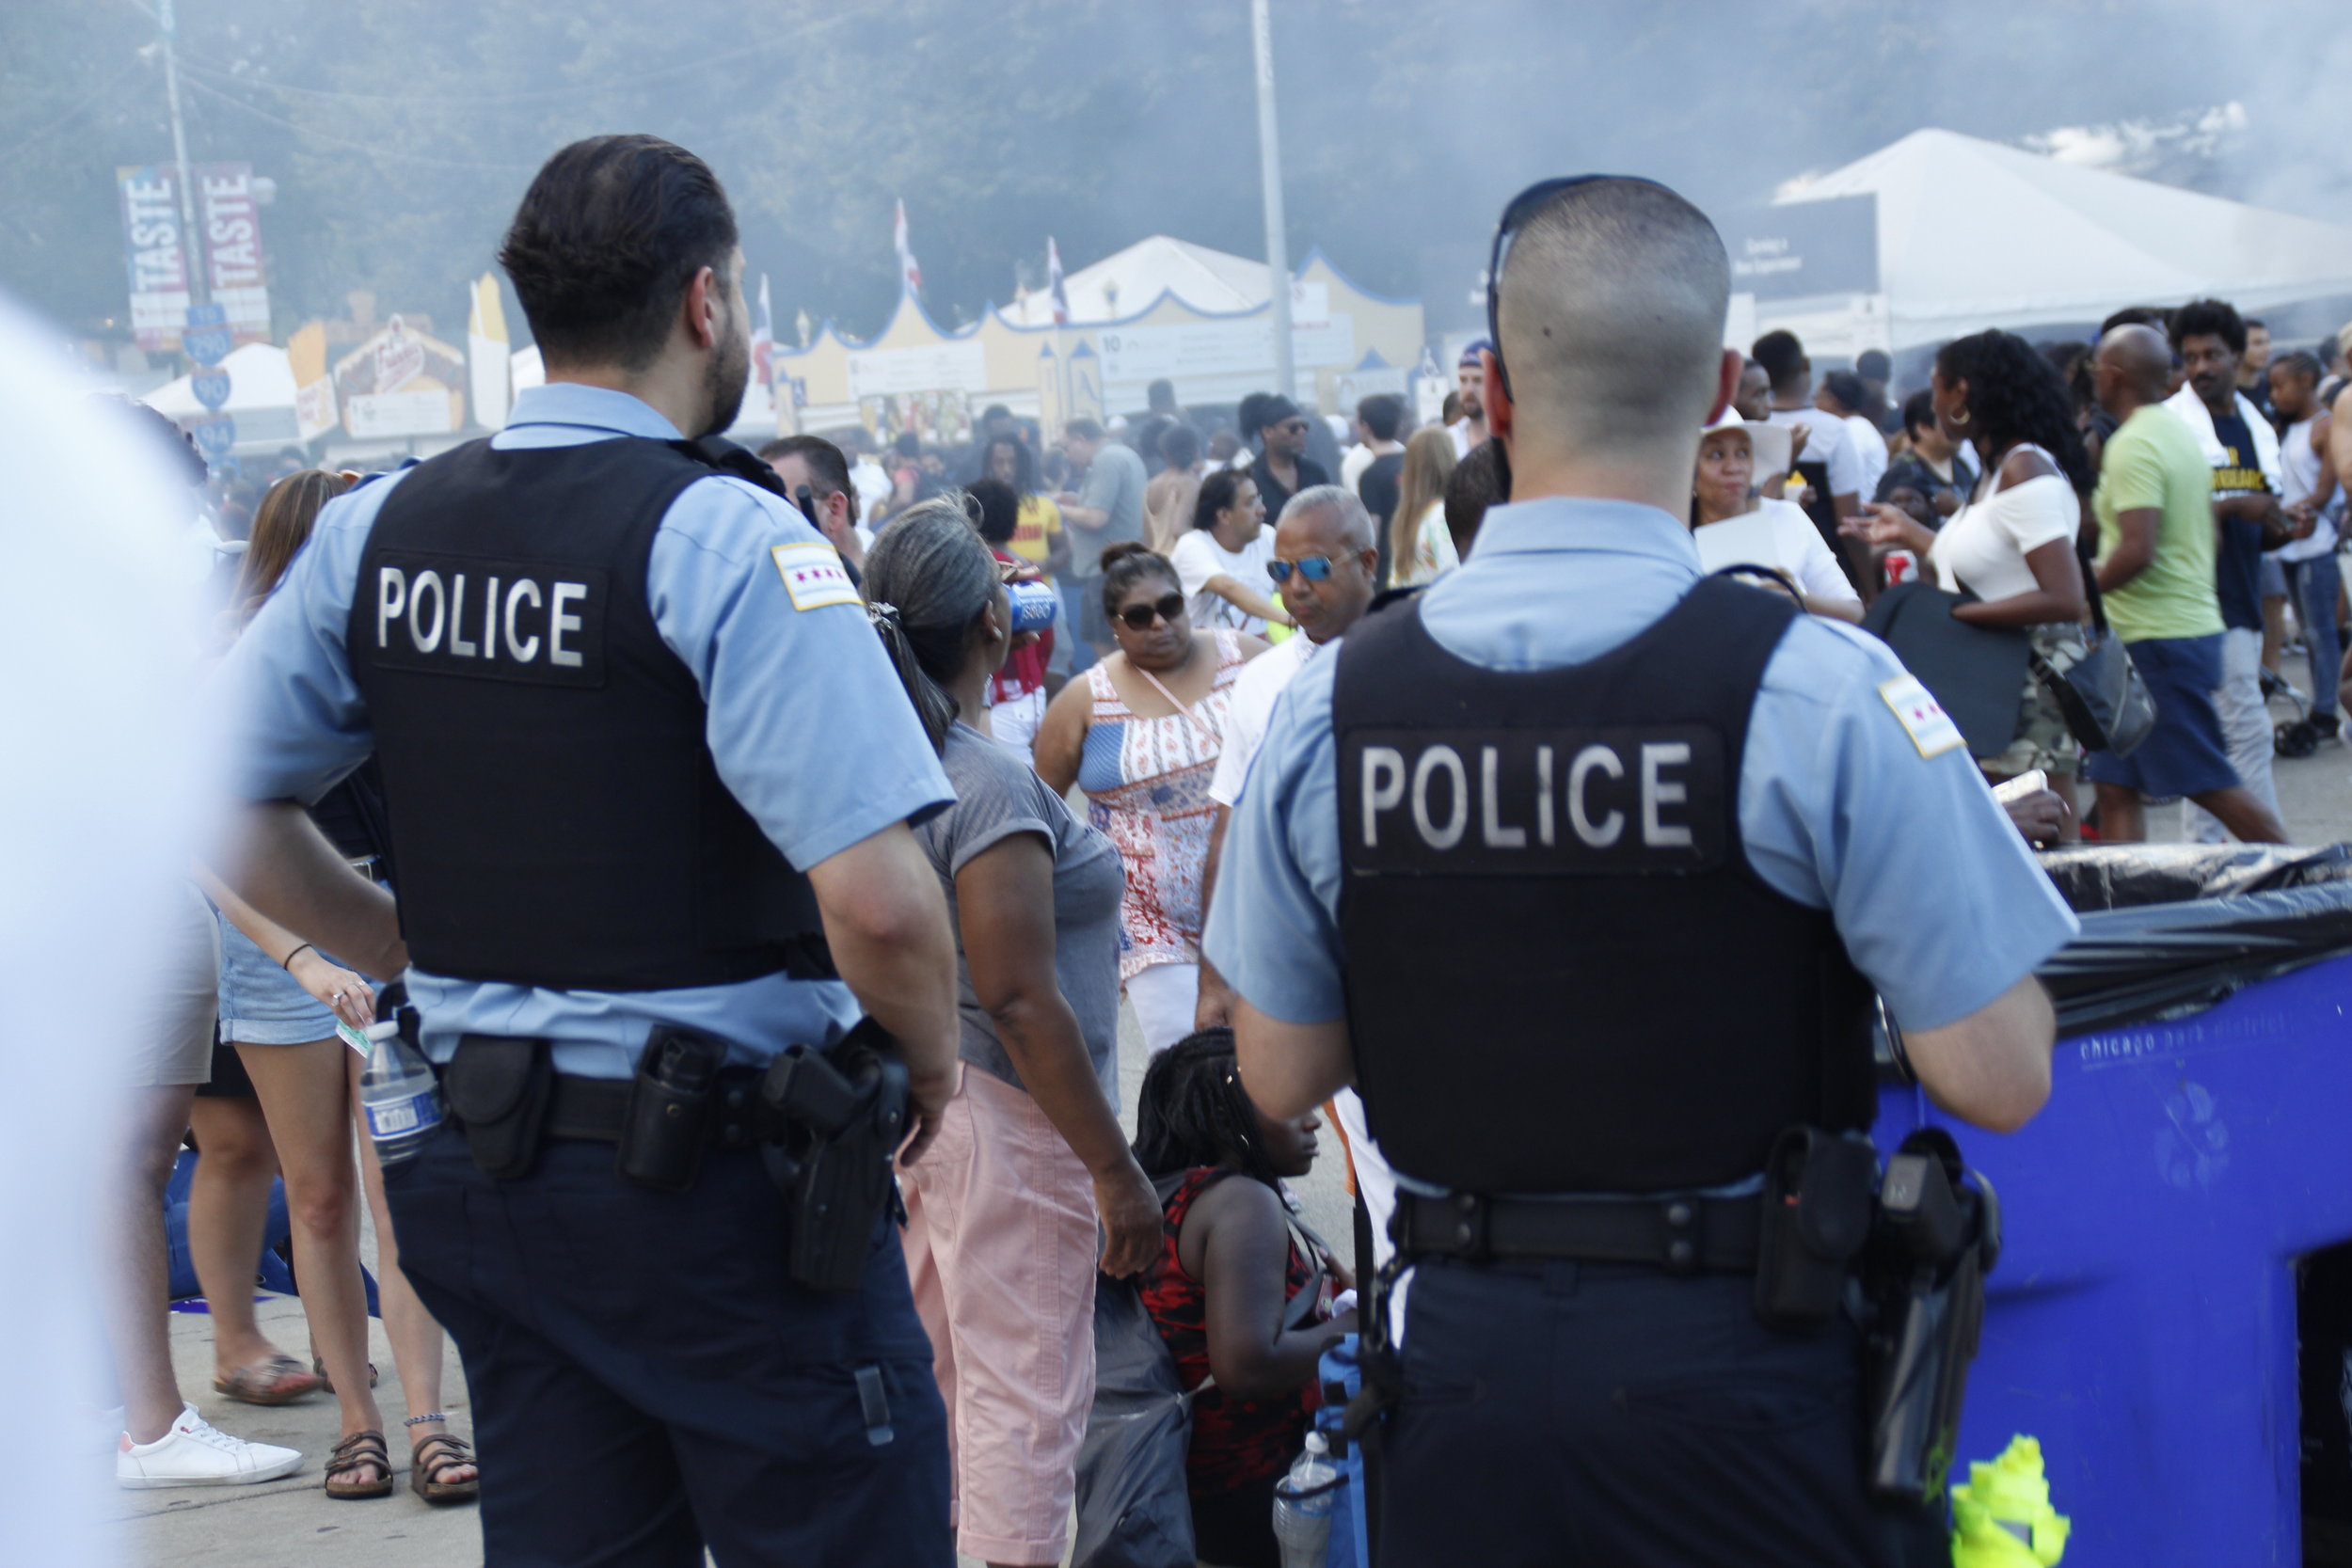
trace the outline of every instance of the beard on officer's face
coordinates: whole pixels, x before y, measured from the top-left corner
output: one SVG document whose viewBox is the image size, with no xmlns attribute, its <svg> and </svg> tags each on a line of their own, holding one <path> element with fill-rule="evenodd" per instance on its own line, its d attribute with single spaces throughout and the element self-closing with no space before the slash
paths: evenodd
<svg viewBox="0 0 2352 1568">
<path fill-rule="evenodd" d="M 745 397 L 750 363 L 750 345 L 744 323 L 730 303 L 708 365 L 705 386 L 710 397 L 710 414 L 701 430 L 691 434 L 695 437 L 722 434 L 735 423 Z"/>
</svg>

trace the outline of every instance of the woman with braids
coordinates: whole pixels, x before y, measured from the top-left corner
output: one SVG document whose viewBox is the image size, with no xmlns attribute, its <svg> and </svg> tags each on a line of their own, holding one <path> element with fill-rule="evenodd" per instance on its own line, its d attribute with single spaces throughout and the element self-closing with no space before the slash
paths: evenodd
<svg viewBox="0 0 2352 1568">
<path fill-rule="evenodd" d="M 1354 1282 L 1316 1239 L 1296 1225 L 1280 1181 L 1308 1174 L 1317 1152 L 1317 1116 L 1271 1122 L 1258 1111 L 1240 1084 L 1232 1032 L 1219 1027 L 1191 1035 L 1153 1059 L 1141 1089 L 1135 1154 L 1165 1197 L 1166 1227 L 1157 1259 L 1143 1275 L 1142 1298 L 1189 1391 L 1215 1380 L 1194 1402 L 1187 1472 L 1199 1559 L 1234 1568 L 1279 1568 L 1280 1555 L 1270 1527 L 1274 1486 L 1301 1449 L 1317 1401 L 1316 1366 L 1323 1351 L 1356 1325 L 1353 1308 L 1333 1316 L 1329 1303 Z"/>
<path fill-rule="evenodd" d="M 1973 596 L 1952 610 L 1953 619 L 1979 626 L 2027 627 L 2034 648 L 2051 667 L 2062 672 L 2085 656 L 2082 626 L 2088 609 L 2083 569 L 2075 546 L 2085 500 L 2097 480 L 2076 424 L 2072 396 L 2050 361 L 2014 334 L 1993 329 L 1945 344 L 1936 356 L 1931 380 L 1935 416 L 1946 436 L 1975 448 L 1979 474 L 1968 503 L 1936 532 L 1892 506 L 1873 503 L 1847 528 L 1875 546 L 1911 548 L 1945 592 Z M 2015 736 L 2006 751 L 1978 759 L 1988 776 L 1997 781 L 2041 768 L 2068 807 L 2082 753 L 2054 700 L 2030 673 L 2026 675 Z M 2071 816 L 2061 836 L 2076 836 Z"/>
<path fill-rule="evenodd" d="M 1060 1562 L 1074 1490 L 1074 1465 L 1093 1391 L 1092 1310 L 1098 1217 L 1108 1237 L 1100 1267 L 1117 1277 L 1136 1273 L 1157 1254 L 1161 1217 L 1153 1190 L 1123 1140 L 1117 1115 L 1116 1047 L 1120 867 L 1108 839 L 1074 818 L 1057 791 L 990 737 L 985 694 L 1013 645 L 1003 568 L 969 523 L 960 495 L 916 503 L 884 528 L 868 555 L 864 583 L 870 615 L 956 788 L 956 803 L 916 829 L 944 888 L 958 938 L 962 1081 L 929 1152 L 903 1171 L 906 1263 L 948 1414 L 961 1552 L 996 1565 Z"/>
<path fill-rule="evenodd" d="M 1102 601 L 1118 645 L 1114 653 L 1068 684 L 1049 705 L 1033 748 L 1036 770 L 1057 795 L 1077 784 L 1089 797 L 1091 820 L 1118 847 L 1124 867 L 1120 970 L 1147 1048 L 1156 1053 L 1191 1032 L 1198 1004 L 1203 874 L 1215 814 L 1207 790 L 1223 746 L 1233 681 L 1245 662 L 1266 649 L 1263 641 L 1231 628 L 1197 635 L 1176 568 L 1169 561 L 1131 541 L 1103 551 Z"/>
</svg>

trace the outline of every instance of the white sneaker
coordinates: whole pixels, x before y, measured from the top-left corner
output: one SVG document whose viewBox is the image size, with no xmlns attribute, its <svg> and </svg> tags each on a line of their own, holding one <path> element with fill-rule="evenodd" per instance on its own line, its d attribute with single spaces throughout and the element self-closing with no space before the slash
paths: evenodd
<svg viewBox="0 0 2352 1568">
<path fill-rule="evenodd" d="M 155 1489 L 196 1486 L 253 1484 L 279 1479 L 299 1469 L 303 1456 L 298 1450 L 242 1440 L 214 1429 L 191 1405 L 185 1407 L 164 1436 L 149 1444 L 133 1444 L 126 1432 L 119 1439 L 116 1459 L 118 1484 L 125 1489 Z"/>
</svg>

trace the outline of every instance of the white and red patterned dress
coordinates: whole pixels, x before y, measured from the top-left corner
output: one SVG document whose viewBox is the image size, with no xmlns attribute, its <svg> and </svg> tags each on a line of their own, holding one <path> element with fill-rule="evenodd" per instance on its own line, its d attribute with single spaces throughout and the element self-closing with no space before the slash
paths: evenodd
<svg viewBox="0 0 2352 1568">
<path fill-rule="evenodd" d="M 1082 752 L 1078 784 L 1089 799 L 1090 822 L 1117 845 L 1125 866 L 1121 911 L 1120 976 L 1122 983 L 1153 964 L 1199 962 L 1202 917 L 1202 877 L 1216 809 L 1207 790 L 1221 749 L 1234 680 L 1245 661 L 1235 631 L 1214 631 L 1217 661 L 1213 689 L 1186 713 L 1142 719 L 1126 706 L 1101 663 L 1087 671 L 1093 711 Z"/>
</svg>

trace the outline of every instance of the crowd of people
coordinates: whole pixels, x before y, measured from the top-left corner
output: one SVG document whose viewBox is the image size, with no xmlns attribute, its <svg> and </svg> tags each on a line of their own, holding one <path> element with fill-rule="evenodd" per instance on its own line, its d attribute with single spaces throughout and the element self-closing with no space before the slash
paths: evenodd
<svg viewBox="0 0 2352 1568">
<path fill-rule="evenodd" d="M 1426 587 L 1474 556 L 1488 509 L 1509 499 L 1509 461 L 1488 426 L 1489 341 L 1466 348 L 1442 419 L 1416 429 L 1404 399 L 1372 395 L 1341 420 L 1263 392 L 1232 410 L 1184 410 L 1165 382 L 1118 428 L 1078 418 L 1053 435 L 991 407 L 964 451 L 794 435 L 755 454 L 837 557 L 950 790 L 914 828 L 952 928 L 960 1085 L 903 1175 L 905 1274 L 944 1405 L 960 1548 L 993 1564 L 1060 1560 L 1091 1397 L 1097 1274 L 1133 1281 L 1194 1402 L 1185 1481 L 1201 1557 L 1220 1564 L 1274 1564 L 1273 1485 L 1305 1439 L 1320 1353 L 1354 1326 L 1351 1269 L 1300 1225 L 1285 1187 L 1317 1158 L 1321 1113 L 1270 1118 L 1240 1086 L 1232 989 L 1201 949 L 1229 823 L 1293 680 L 1335 652 L 1381 590 Z M 2269 698 L 2297 641 L 2309 658 L 2309 731 L 2336 736 L 2345 612 L 2337 558 L 2352 436 L 2328 412 L 2344 387 L 2343 349 L 2263 359 L 2229 304 L 2119 311 L 2092 343 L 2037 343 L 1994 329 L 1944 343 L 1906 397 L 1881 353 L 1818 378 L 1801 341 L 1781 330 L 1755 341 L 1731 406 L 1692 436 L 1689 544 L 1705 569 L 1739 574 L 1825 621 L 1861 622 L 1902 590 L 1941 592 L 1952 621 L 2022 639 L 2027 670 L 2008 731 L 1972 748 L 1989 781 L 2040 777 L 2009 809 L 2027 839 L 2068 840 L 2083 831 L 2076 779 L 2092 783 L 2100 838 L 2139 838 L 2150 800 L 2187 800 L 2195 832 L 2280 841 Z M 381 1308 L 405 1404 L 410 1485 L 430 1502 L 467 1501 L 501 1485 L 440 1411 L 441 1327 L 406 1279 L 377 1161 L 353 1113 L 375 987 L 399 976 L 405 953 L 325 950 L 205 875 L 189 887 L 187 960 L 126 1137 L 112 1325 L 126 1403 L 117 1478 L 135 1488 L 258 1481 L 292 1472 L 303 1456 L 216 1433 L 172 1386 L 162 1323 L 160 1194 L 185 1137 L 199 1148 L 188 1239 L 214 1317 L 218 1394 L 262 1406 L 331 1394 L 342 1434 L 323 1471 L 330 1497 L 389 1494 L 396 1474 L 370 1362 L 358 1213 L 374 1212 Z M 221 627 L 225 652 L 281 587 L 321 517 L 359 476 L 302 469 L 259 495 Z M 308 807 L 309 823 L 382 898 L 398 886 L 382 779 L 366 765 Z M 2112 636 L 2154 705 L 2153 729 L 2122 756 L 2080 733 L 2061 684 Z M 282 1174 L 310 1354 L 299 1357 L 261 1334 L 249 1303 L 271 1177 Z M 1352 1092 L 1329 1103 L 1377 1236 L 1394 1194 Z M 1117 1040 L 1122 997 L 1152 1056 L 1133 1139 L 1120 1126 Z M 1042 584 L 1060 607 L 1048 628 L 1016 610 Z"/>
</svg>

